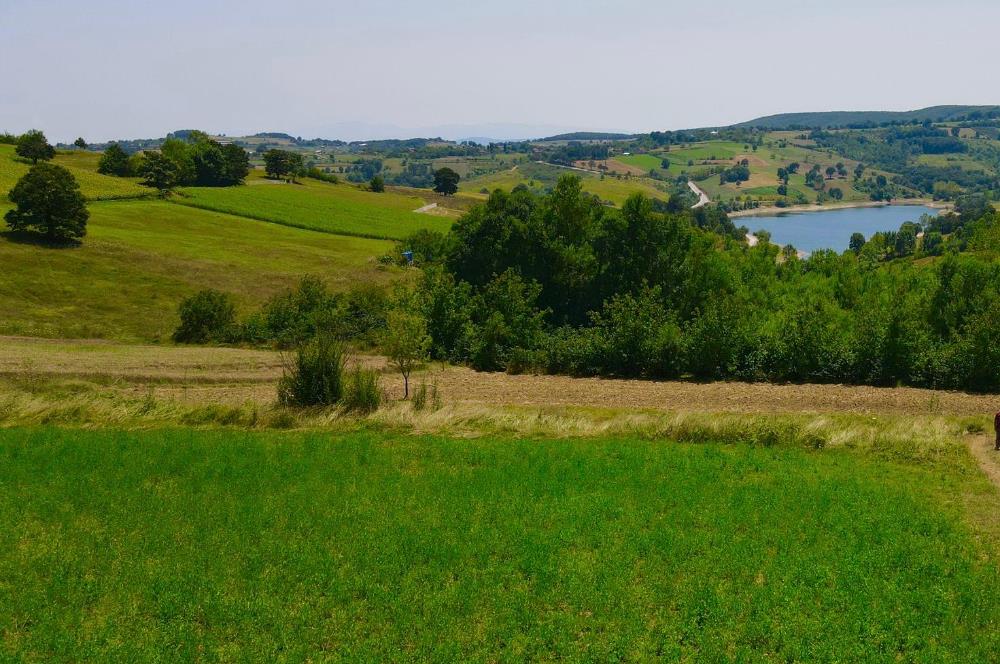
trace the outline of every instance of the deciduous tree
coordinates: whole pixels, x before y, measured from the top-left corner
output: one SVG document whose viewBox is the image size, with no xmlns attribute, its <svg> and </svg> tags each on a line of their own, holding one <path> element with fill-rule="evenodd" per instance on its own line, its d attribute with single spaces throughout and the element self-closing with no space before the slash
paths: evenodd
<svg viewBox="0 0 1000 664">
<path fill-rule="evenodd" d="M 16 154 L 26 159 L 30 159 L 33 164 L 37 164 L 39 160 L 46 161 L 52 159 L 55 155 L 55 150 L 48 142 L 43 132 L 36 130 L 30 130 L 18 138 L 15 150 Z"/>
<path fill-rule="evenodd" d="M 444 167 L 434 172 L 434 191 L 447 196 L 455 194 L 458 190 L 458 185 L 460 178 L 459 174 L 452 169 Z"/>
<path fill-rule="evenodd" d="M 140 169 L 140 174 L 143 179 L 142 184 L 155 188 L 159 191 L 161 196 L 166 196 L 178 183 L 178 170 L 175 162 L 161 153 L 155 152 L 145 153 Z"/>
<path fill-rule="evenodd" d="M 124 176 L 129 175 L 129 155 L 116 143 L 112 143 L 106 148 L 99 161 L 98 168 L 98 172 L 103 174 L 117 176 Z"/>
<path fill-rule="evenodd" d="M 387 319 L 387 326 L 383 339 L 383 349 L 390 361 L 402 375 L 404 382 L 404 399 L 409 398 L 408 381 L 413 370 L 426 360 L 431 342 L 424 317 L 417 311 L 412 311 L 399 307 L 389 312 Z"/>
<path fill-rule="evenodd" d="M 86 234 L 86 225 L 89 215 L 85 200 L 74 177 L 65 167 L 44 163 L 33 166 L 17 183 L 7 196 L 17 207 L 7 212 L 5 218 L 10 229 L 14 231 L 29 231 L 42 233 L 49 242 L 54 243 L 80 239 Z"/>
</svg>

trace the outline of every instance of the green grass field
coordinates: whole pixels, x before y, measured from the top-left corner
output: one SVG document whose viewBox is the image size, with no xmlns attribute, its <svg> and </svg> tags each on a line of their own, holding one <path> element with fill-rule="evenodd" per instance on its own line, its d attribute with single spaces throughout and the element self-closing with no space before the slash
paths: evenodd
<svg viewBox="0 0 1000 664">
<path fill-rule="evenodd" d="M 373 259 L 392 248 L 389 242 L 311 232 L 158 201 L 143 200 L 91 204 L 87 236 L 80 247 L 56 249 L 18 242 L 0 234 L 0 262 L 5 268 L 5 277 L 0 287 L 0 333 L 54 337 L 96 337 L 135 340 L 159 340 L 168 337 L 177 324 L 176 306 L 183 297 L 208 286 L 235 294 L 242 306 L 254 306 L 276 292 L 293 285 L 306 273 L 318 274 L 334 288 L 342 289 L 356 283 L 386 280 L 389 275 L 374 268 Z"/>
<path fill-rule="evenodd" d="M 130 178 L 121 178 L 102 175 L 97 172 L 97 165 L 100 157 L 99 153 L 83 151 L 68 151 L 59 153 L 51 162 L 65 167 L 70 170 L 79 183 L 83 194 L 90 200 L 135 198 L 150 195 L 153 191 L 138 184 L 137 180 Z M 20 178 L 29 171 L 31 164 L 17 157 L 12 145 L 0 145 L 0 202 L 7 202 L 7 194 Z"/>
<path fill-rule="evenodd" d="M 996 173 L 996 165 L 981 161 L 970 155 L 960 154 L 921 154 L 916 157 L 916 163 L 920 164 L 946 168 L 949 167 L 958 167 L 964 170 L 975 172 L 978 171 L 990 174 Z"/>
<path fill-rule="evenodd" d="M 986 482 L 961 470 L 896 464 L 845 451 L 614 439 L 559 440 L 453 439 L 361 431 L 351 434 L 168 430 L 129 433 L 38 428 L 0 430 L 0 654 L 11 661 L 139 661 L 159 659 L 227 661 L 535 661 L 539 660 L 796 661 L 991 661 L 999 650 L 1000 575 L 962 518 L 957 496 Z"/>
<path fill-rule="evenodd" d="M 477 193 L 484 189 L 491 191 L 498 188 L 509 191 L 519 184 L 530 186 L 534 182 L 534 190 L 540 192 L 553 187 L 561 175 L 572 174 L 581 178 L 584 190 L 616 205 L 621 205 L 633 193 L 640 192 L 652 197 L 663 199 L 668 198 L 668 194 L 656 188 L 650 179 L 642 178 L 618 179 L 609 175 L 602 179 L 597 175 L 547 164 L 528 163 L 520 166 L 515 170 L 507 170 L 460 182 L 460 191 L 468 193 Z"/>
<path fill-rule="evenodd" d="M 368 192 L 347 184 L 334 185 L 307 180 L 298 185 L 266 183 L 257 180 L 258 184 L 224 188 L 185 188 L 173 202 L 309 230 L 371 238 L 400 239 L 421 228 L 428 228 L 445 232 L 450 228 L 451 220 L 412 212 L 425 204 L 423 199 L 387 192 L 380 194 Z"/>
<path fill-rule="evenodd" d="M 626 164 L 649 170 L 662 170 L 662 161 L 664 157 L 648 154 L 633 154 L 626 156 L 616 156 L 615 160 Z"/>
</svg>

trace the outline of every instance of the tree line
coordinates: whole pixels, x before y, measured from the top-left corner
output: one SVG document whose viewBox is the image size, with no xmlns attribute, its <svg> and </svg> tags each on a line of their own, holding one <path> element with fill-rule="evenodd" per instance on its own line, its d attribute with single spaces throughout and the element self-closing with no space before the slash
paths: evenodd
<svg viewBox="0 0 1000 664">
<path fill-rule="evenodd" d="M 171 137 L 164 140 L 157 151 L 146 151 L 130 155 L 116 143 L 110 144 L 103 153 L 99 162 L 98 172 L 108 175 L 124 177 L 128 176 L 141 177 L 144 184 L 165 193 L 178 186 L 197 186 L 224 187 L 242 184 L 250 171 L 249 158 L 244 149 L 234 144 L 221 144 L 202 132 L 193 130 L 185 133 L 184 138 Z"/>
<path fill-rule="evenodd" d="M 400 243 L 392 259 L 407 264 L 398 254 L 411 252 L 422 273 L 417 285 L 388 293 L 371 285 L 340 294 L 329 294 L 318 280 L 306 278 L 298 288 L 276 297 L 242 321 L 235 320 L 233 303 L 201 295 L 186 304 L 176 341 L 223 341 L 305 349 L 323 334 L 386 352 L 394 343 L 413 350 L 406 367 L 426 357 L 460 363 L 485 371 L 535 372 L 624 378 L 820 382 L 1000 391 L 1000 215 L 981 200 L 964 200 L 955 213 L 904 224 L 897 233 L 854 237 L 845 252 L 818 251 L 803 260 L 793 249 L 773 246 L 766 236 L 750 247 L 720 211 L 667 209 L 636 193 L 619 209 L 610 209 L 582 190 L 580 179 L 567 174 L 548 194 L 538 195 L 521 186 L 509 192 L 497 191 L 461 218 L 447 235 L 424 230 Z"/>
<path fill-rule="evenodd" d="M 990 391 L 1000 390 L 1000 268 L 1000 222 L 995 212 L 982 208 L 956 216 L 961 238 L 938 244 L 929 255 L 945 254 L 929 264 L 913 262 L 915 233 L 905 228 L 905 240 L 888 251 L 886 237 L 842 253 L 819 251 L 804 260 L 765 241 L 753 246 L 699 226 L 693 212 L 659 213 L 648 199 L 637 193 L 619 210 L 610 210 L 582 191 L 579 179 L 566 175 L 548 195 L 537 196 L 524 189 L 496 193 L 457 222 L 450 235 L 410 240 L 425 269 L 418 300 L 430 334 L 432 356 L 487 370 L 536 371 L 591 376 L 829 382 L 881 385 L 897 384 Z"/>
</svg>

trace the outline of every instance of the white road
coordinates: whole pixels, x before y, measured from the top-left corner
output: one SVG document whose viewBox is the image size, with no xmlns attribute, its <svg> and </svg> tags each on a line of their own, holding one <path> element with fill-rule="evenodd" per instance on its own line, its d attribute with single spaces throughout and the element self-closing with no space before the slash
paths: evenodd
<svg viewBox="0 0 1000 664">
<path fill-rule="evenodd" d="M 692 206 L 692 209 L 699 208 L 711 202 L 707 194 L 703 191 L 692 181 L 688 181 L 688 185 L 692 192 L 696 194 L 699 198 L 698 202 Z"/>
</svg>

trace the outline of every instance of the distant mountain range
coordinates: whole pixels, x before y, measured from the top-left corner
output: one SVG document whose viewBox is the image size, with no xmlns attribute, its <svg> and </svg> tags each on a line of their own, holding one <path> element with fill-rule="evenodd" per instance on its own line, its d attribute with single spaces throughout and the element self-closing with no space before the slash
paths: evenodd
<svg viewBox="0 0 1000 664">
<path fill-rule="evenodd" d="M 462 141 L 470 140 L 481 143 L 527 140 L 576 130 L 578 128 L 558 125 L 511 123 L 446 124 L 429 126 L 402 127 L 390 124 L 359 122 L 341 122 L 308 128 L 302 135 L 330 137 L 350 141 L 397 139 L 406 139 L 416 137 L 440 137 L 447 140 Z"/>
<path fill-rule="evenodd" d="M 552 141 L 604 141 L 625 140 L 635 138 L 636 134 L 617 133 L 609 132 L 591 132 L 583 131 L 560 134 L 543 138 L 538 140 L 543 142 Z"/>
<path fill-rule="evenodd" d="M 765 129 L 796 128 L 824 129 L 838 127 L 865 126 L 896 122 L 922 122 L 926 120 L 937 122 L 995 117 L 1000 117 L 1000 106 L 942 105 L 908 111 L 842 111 L 787 113 L 771 115 L 736 124 L 734 127 L 753 127 Z"/>
</svg>

